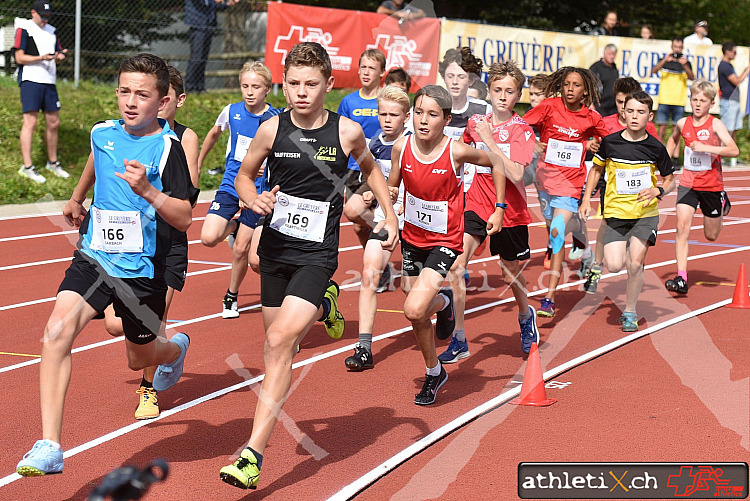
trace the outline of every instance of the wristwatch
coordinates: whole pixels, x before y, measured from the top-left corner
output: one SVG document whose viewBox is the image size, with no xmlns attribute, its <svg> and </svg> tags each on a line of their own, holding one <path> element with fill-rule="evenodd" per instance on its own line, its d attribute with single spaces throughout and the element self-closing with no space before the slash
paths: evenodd
<svg viewBox="0 0 750 501">
<path fill-rule="evenodd" d="M 505 209 L 508 207 L 507 203 L 496 203 L 495 206 L 496 208 L 500 208 Z"/>
<path fill-rule="evenodd" d="M 659 195 L 656 196 L 657 199 L 661 200 L 665 192 L 665 191 L 662 187 L 658 186 L 656 187 L 659 191 Z"/>
</svg>

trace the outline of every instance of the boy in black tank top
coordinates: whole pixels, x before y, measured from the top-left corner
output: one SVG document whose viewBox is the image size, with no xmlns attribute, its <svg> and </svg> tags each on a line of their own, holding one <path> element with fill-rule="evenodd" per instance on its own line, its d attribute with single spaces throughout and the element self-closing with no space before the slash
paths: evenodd
<svg viewBox="0 0 750 501">
<path fill-rule="evenodd" d="M 223 481 L 240 488 L 256 488 L 265 448 L 290 387 L 292 359 L 301 340 L 316 320 L 323 320 L 330 336 L 337 340 L 344 332 L 343 318 L 337 309 L 338 286 L 330 279 L 337 267 L 339 227 L 343 206 L 343 193 L 349 154 L 356 159 L 368 184 L 385 211 L 386 218 L 375 230 L 386 229 L 389 236 L 382 246 L 390 251 L 398 242 L 398 224 L 384 177 L 368 150 L 361 127 L 351 120 L 324 109 L 325 94 L 333 87 L 330 58 L 319 43 L 305 42 L 296 45 L 285 59 L 284 90 L 292 110 L 267 120 L 260 126 L 235 180 L 238 196 L 258 214 L 267 215 L 259 245 L 262 311 L 266 327 L 265 366 L 266 375 L 260 390 L 264 398 L 258 401 L 250 440 L 235 463 L 221 469 L 220 476 Z M 272 191 L 257 194 L 253 181 L 265 158 Z"/>
</svg>

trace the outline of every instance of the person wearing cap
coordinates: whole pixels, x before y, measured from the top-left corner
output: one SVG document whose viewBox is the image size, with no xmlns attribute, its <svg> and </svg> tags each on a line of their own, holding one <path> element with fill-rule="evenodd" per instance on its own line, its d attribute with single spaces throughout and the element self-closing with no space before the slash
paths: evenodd
<svg viewBox="0 0 750 501">
<path fill-rule="evenodd" d="M 68 49 L 62 49 L 55 28 L 48 24 L 52 11 L 50 1 L 38 0 L 33 3 L 30 20 L 17 19 L 14 43 L 15 59 L 18 66 L 18 80 L 22 105 L 23 117 L 20 139 L 23 164 L 17 173 L 38 183 L 44 183 L 47 179 L 35 169 L 31 157 L 31 149 L 33 132 L 36 126 L 39 110 L 44 111 L 46 122 L 46 140 L 48 160 L 45 168 L 60 178 L 68 178 L 69 174 L 61 167 L 57 154 L 60 103 L 56 87 L 56 62 L 64 59 Z"/>
<path fill-rule="evenodd" d="M 684 44 L 712 45 L 713 44 L 712 40 L 708 36 L 708 24 L 706 20 L 699 20 L 694 26 L 694 33 L 684 38 Z"/>
</svg>

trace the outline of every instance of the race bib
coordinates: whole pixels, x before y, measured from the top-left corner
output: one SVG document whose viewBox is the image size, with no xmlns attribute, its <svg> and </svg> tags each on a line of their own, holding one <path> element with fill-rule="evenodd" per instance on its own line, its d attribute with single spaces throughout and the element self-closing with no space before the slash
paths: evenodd
<svg viewBox="0 0 750 501">
<path fill-rule="evenodd" d="M 442 234 L 447 234 L 448 208 L 448 201 L 425 201 L 407 192 L 405 193 L 405 221 L 418 227 L 431 232 Z"/>
<path fill-rule="evenodd" d="M 464 132 L 464 127 L 453 127 L 449 125 L 444 127 L 444 134 L 453 140 L 462 141 L 463 136 Z"/>
<path fill-rule="evenodd" d="M 235 148 L 234 159 L 239 162 L 242 162 L 248 151 L 253 138 L 245 136 L 241 134 L 238 134 L 237 140 Z"/>
<path fill-rule="evenodd" d="M 684 150 L 684 166 L 687 170 L 694 171 L 707 171 L 711 169 L 711 154 L 707 152 L 694 152 L 690 147 L 686 146 Z"/>
<path fill-rule="evenodd" d="M 577 168 L 581 168 L 581 160 L 583 156 L 583 143 L 571 142 L 550 139 L 547 144 L 545 159 L 545 163 L 562 167 Z"/>
<path fill-rule="evenodd" d="M 288 236 L 320 243 L 324 240 L 326 225 L 330 206 L 330 202 L 316 201 L 284 194 L 281 190 L 276 194 L 277 200 L 275 204 L 270 227 Z"/>
<path fill-rule="evenodd" d="M 499 143 L 497 145 L 500 150 L 510 159 L 510 144 L 506 143 Z M 489 167 L 480 166 L 476 166 L 476 172 L 479 174 L 491 174 L 492 169 Z M 489 150 L 485 143 L 481 142 L 475 145 L 476 148 L 486 151 L 490 151 Z"/>
<path fill-rule="evenodd" d="M 636 169 L 616 169 L 616 189 L 618 194 L 623 195 L 632 195 L 637 194 L 644 189 L 652 187 L 651 171 L 650 166 Z"/>
<path fill-rule="evenodd" d="M 392 165 L 392 161 L 389 159 L 377 159 L 376 161 L 383 175 L 386 179 L 387 180 L 389 176 L 391 169 Z"/>
<path fill-rule="evenodd" d="M 143 252 L 143 238 L 140 211 L 126 211 L 104 210 L 91 206 L 91 219 L 93 226 L 90 249 L 110 253 L 122 253 L 126 252 L 139 253 Z"/>
</svg>

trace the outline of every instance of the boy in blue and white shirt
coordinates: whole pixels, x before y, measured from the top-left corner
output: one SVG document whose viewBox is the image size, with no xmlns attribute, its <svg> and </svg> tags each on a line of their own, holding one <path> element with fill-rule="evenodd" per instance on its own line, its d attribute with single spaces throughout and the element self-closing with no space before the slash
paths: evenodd
<svg viewBox="0 0 750 501">
<path fill-rule="evenodd" d="M 187 334 L 178 333 L 168 342 L 156 342 L 162 323 L 167 287 L 164 275 L 172 228 L 186 232 L 192 221 L 190 198 L 197 192 L 192 185 L 185 155 L 179 141 L 165 120 L 158 119 L 158 112 L 168 104 L 169 72 L 164 60 L 149 54 L 140 54 L 124 60 L 119 69 L 117 94 L 121 119 L 100 122 L 92 129 L 91 140 L 96 178 L 91 209 L 81 225 L 79 246 L 59 288 L 54 308 L 45 328 L 40 369 L 40 394 L 42 418 L 42 437 L 17 465 L 17 473 L 23 476 L 37 476 L 63 472 L 63 452 L 60 444 L 65 395 L 70 381 L 72 344 L 81 330 L 111 304 L 122 321 L 129 364 L 132 371 L 159 364 L 153 383 L 157 391 L 169 389 L 180 378 L 189 341 Z"/>
<path fill-rule="evenodd" d="M 239 79 L 243 100 L 226 106 L 220 114 L 214 126 L 208 133 L 203 143 L 199 158 L 199 168 L 224 131 L 229 130 L 230 136 L 227 142 L 225 171 L 221 184 L 209 209 L 201 231 L 202 244 L 212 248 L 230 236 L 230 246 L 234 252 L 229 286 L 223 300 L 222 316 L 226 319 L 239 317 L 239 311 L 237 303 L 239 288 L 247 272 L 251 245 L 252 240 L 257 241 L 258 235 L 254 238 L 261 217 L 241 204 L 234 185 L 236 176 L 259 126 L 264 121 L 278 114 L 284 110 L 274 108 L 265 102 L 271 88 L 272 77 L 269 69 L 261 62 L 247 62 L 240 71 Z M 257 192 L 270 191 L 264 174 L 262 170 L 255 182 Z M 233 219 L 238 211 L 241 211 L 239 218 Z"/>
</svg>

